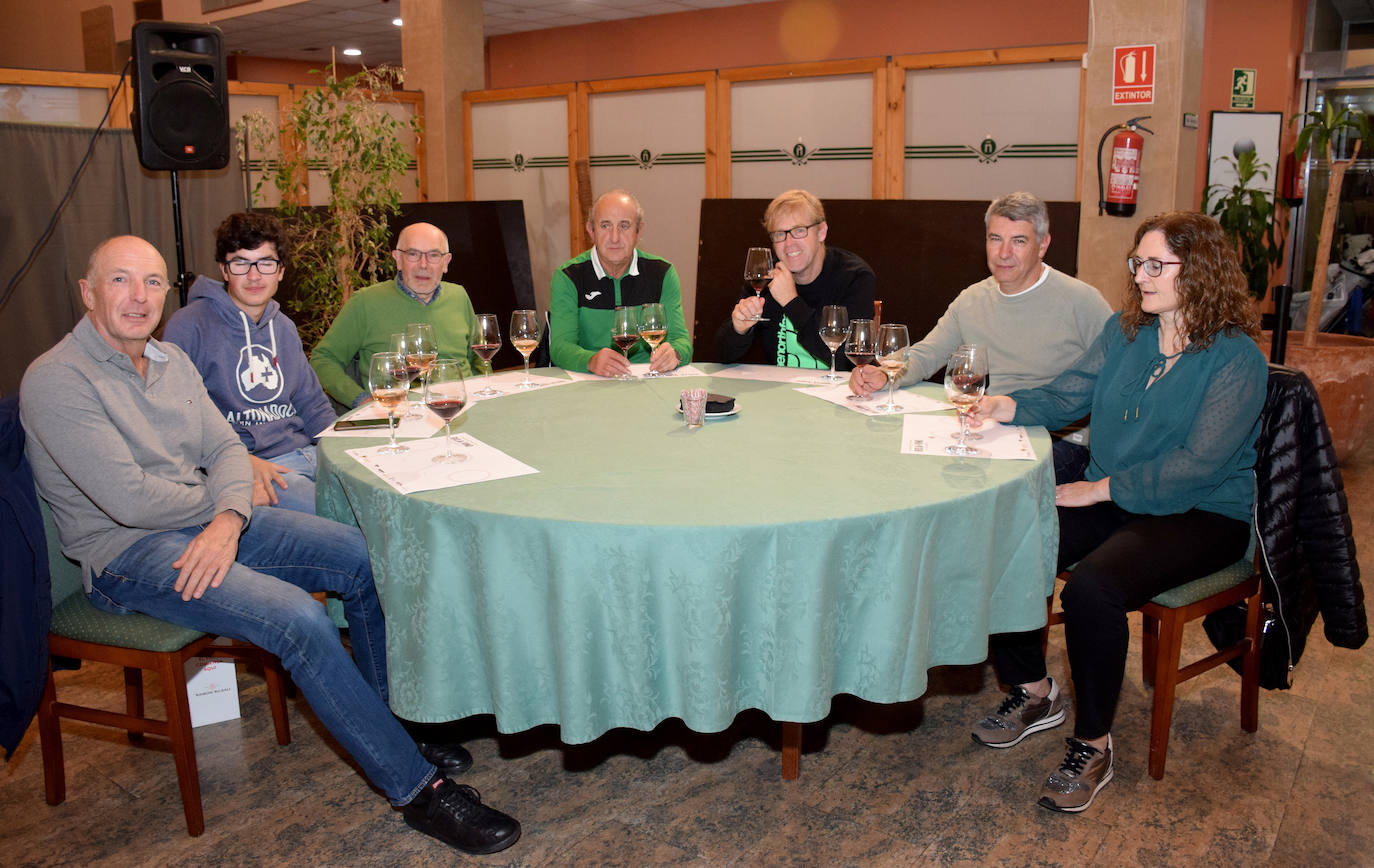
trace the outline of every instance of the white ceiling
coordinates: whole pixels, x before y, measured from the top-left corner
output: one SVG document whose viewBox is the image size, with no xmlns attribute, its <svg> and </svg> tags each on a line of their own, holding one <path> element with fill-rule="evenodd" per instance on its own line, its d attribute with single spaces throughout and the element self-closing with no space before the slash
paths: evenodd
<svg viewBox="0 0 1374 868">
<path fill-rule="evenodd" d="M 329 62 L 331 48 L 337 48 L 340 62 L 360 62 L 370 66 L 402 63 L 400 29 L 390 22 L 400 14 L 400 3 L 381 0 L 308 0 L 293 6 L 245 14 L 215 22 L 224 32 L 226 52 L 256 56 Z M 763 0 L 483 0 L 485 37 L 527 31 L 744 4 Z M 346 58 L 341 55 L 345 47 L 357 47 L 364 52 L 359 58 Z"/>
</svg>

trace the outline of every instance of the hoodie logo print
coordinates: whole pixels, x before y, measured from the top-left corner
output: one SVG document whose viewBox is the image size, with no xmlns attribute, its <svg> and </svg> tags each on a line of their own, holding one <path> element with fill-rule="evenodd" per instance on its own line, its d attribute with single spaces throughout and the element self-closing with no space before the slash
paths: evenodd
<svg viewBox="0 0 1374 868">
<path fill-rule="evenodd" d="M 267 403 L 279 397 L 283 390 L 283 379 L 270 351 L 266 348 L 258 345 L 252 345 L 241 348 L 236 373 L 236 378 L 240 394 L 247 400 L 256 403 Z"/>
</svg>

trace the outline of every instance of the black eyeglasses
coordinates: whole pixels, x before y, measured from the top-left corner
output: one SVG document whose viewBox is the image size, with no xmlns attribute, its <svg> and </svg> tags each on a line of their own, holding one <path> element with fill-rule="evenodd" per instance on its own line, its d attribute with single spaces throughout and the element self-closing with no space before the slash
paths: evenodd
<svg viewBox="0 0 1374 868">
<path fill-rule="evenodd" d="M 776 243 L 782 241 L 789 235 L 795 239 L 801 239 L 806 237 L 811 228 L 820 225 L 822 221 L 818 221 L 808 225 L 796 226 L 786 230 L 778 230 L 769 232 L 770 240 Z"/>
<path fill-rule="evenodd" d="M 1130 274 L 1135 275 L 1138 269 L 1143 269 L 1146 274 L 1151 277 L 1157 277 L 1161 275 L 1165 265 L 1182 265 L 1182 261 L 1164 261 L 1154 258 L 1128 257 L 1127 263 Z"/>
<path fill-rule="evenodd" d="M 401 249 L 399 251 L 406 261 L 412 263 L 418 263 L 422 257 L 427 263 L 436 264 L 442 262 L 444 258 L 448 256 L 450 252 L 437 250 L 423 251 L 412 249 Z"/>
<path fill-rule="evenodd" d="M 268 276 L 276 273 L 281 265 L 280 260 L 272 258 L 253 260 L 240 259 L 236 258 L 228 261 L 225 265 L 229 273 L 236 276 L 247 275 L 255 266 L 261 275 Z"/>
</svg>

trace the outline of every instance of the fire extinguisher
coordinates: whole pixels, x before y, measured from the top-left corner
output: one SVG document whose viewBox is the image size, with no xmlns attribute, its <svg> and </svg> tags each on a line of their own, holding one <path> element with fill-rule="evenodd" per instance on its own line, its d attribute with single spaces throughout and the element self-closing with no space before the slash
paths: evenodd
<svg viewBox="0 0 1374 868">
<path fill-rule="evenodd" d="M 1137 200 L 1140 168 L 1144 139 L 1138 130 L 1154 134 L 1140 123 L 1151 116 L 1140 116 L 1109 128 L 1100 139 L 1098 148 L 1099 216 L 1104 213 L 1114 216 L 1130 217 L 1135 213 Z M 1102 170 L 1102 151 L 1108 137 L 1114 132 L 1110 162 L 1110 168 L 1105 191 Z"/>
</svg>

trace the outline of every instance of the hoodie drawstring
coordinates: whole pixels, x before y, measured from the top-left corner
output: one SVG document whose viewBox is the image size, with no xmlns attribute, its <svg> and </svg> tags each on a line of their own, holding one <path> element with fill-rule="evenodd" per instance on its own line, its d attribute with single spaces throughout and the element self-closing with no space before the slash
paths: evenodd
<svg viewBox="0 0 1374 868">
<path fill-rule="evenodd" d="M 244 312 L 240 309 L 239 314 L 244 328 L 245 340 L 245 351 L 251 354 L 252 343 L 249 320 Z M 269 319 L 268 326 L 273 367 L 279 369 L 277 358 L 277 348 L 273 323 Z M 249 382 L 255 382 L 255 376 L 250 369 L 249 376 Z"/>
</svg>

